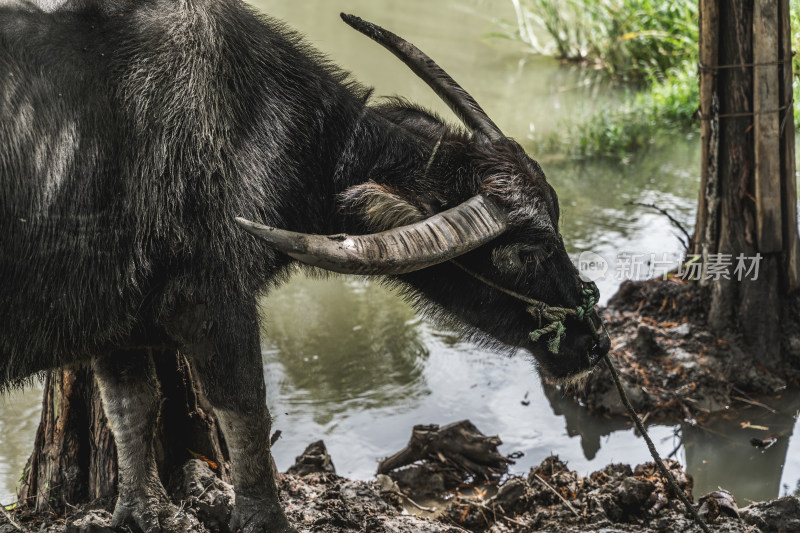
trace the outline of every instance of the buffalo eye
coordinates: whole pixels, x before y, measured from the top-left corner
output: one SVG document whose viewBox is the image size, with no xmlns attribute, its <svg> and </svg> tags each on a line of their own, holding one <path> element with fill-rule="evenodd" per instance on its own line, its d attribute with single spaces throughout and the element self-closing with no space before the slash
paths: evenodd
<svg viewBox="0 0 800 533">
<path fill-rule="evenodd" d="M 510 273 L 515 273 L 519 272 L 531 264 L 538 264 L 552 255 L 552 246 L 546 241 L 532 243 L 519 243 L 500 246 L 494 249 L 492 253 L 492 259 L 493 263 L 501 272 Z"/>
</svg>

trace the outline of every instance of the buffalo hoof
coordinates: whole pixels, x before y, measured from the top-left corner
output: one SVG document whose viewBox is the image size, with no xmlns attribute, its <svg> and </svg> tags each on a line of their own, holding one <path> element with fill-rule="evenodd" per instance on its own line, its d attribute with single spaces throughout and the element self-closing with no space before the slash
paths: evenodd
<svg viewBox="0 0 800 533">
<path fill-rule="evenodd" d="M 112 518 L 112 528 L 118 528 L 133 521 L 143 533 L 198 533 L 206 530 L 194 516 L 188 515 L 176 506 L 172 504 L 163 489 L 159 490 L 153 490 L 148 494 L 138 490 L 134 493 L 121 494 L 117 501 Z"/>
<path fill-rule="evenodd" d="M 230 524 L 231 531 L 246 533 L 299 533 L 289 522 L 277 501 L 269 502 L 262 498 L 252 498 L 237 494 Z"/>
</svg>

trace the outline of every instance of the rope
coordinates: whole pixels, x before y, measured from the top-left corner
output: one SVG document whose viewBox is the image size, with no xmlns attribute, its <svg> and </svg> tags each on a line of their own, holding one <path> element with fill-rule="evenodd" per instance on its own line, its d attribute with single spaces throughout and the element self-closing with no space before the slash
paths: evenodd
<svg viewBox="0 0 800 533">
<path fill-rule="evenodd" d="M 633 420 L 637 429 L 643 437 L 652 456 L 662 474 L 668 481 L 671 487 L 692 517 L 702 530 L 707 533 L 712 533 L 708 526 L 701 518 L 676 481 L 663 462 L 652 441 L 645 429 L 630 401 L 620 381 L 619 376 L 607 353 L 604 360 L 609 370 L 620 397 L 626 409 Z"/>
<path fill-rule="evenodd" d="M 539 328 L 530 333 L 531 341 L 536 342 L 547 335 L 554 334 L 547 343 L 548 350 L 556 356 L 559 351 L 561 342 L 566 333 L 566 327 L 565 322 L 568 317 L 574 317 L 578 322 L 585 321 L 595 340 L 599 339 L 599 333 L 595 328 L 590 316 L 592 310 L 599 300 L 599 290 L 593 282 L 586 282 L 581 292 L 582 300 L 580 305 L 574 308 L 555 307 L 503 287 L 466 267 L 455 260 L 451 260 L 452 263 L 469 275 L 489 286 L 512 297 L 529 304 L 526 311 L 539 321 Z"/>
<path fill-rule="evenodd" d="M 593 282 L 586 283 L 582 292 L 583 302 L 576 308 L 551 307 L 542 302 L 510 290 L 469 269 L 455 260 L 451 260 L 452 263 L 469 275 L 489 286 L 514 298 L 529 304 L 527 311 L 539 319 L 539 328 L 529 334 L 534 343 L 544 336 L 552 333 L 556 334 L 548 343 L 548 350 L 557 355 L 561 340 L 567 331 L 564 322 L 568 316 L 574 316 L 578 321 L 587 320 L 595 338 L 599 336 L 590 317 L 590 312 L 599 300 L 599 291 Z M 638 415 L 632 405 L 620 381 L 619 376 L 607 353 L 603 358 L 609 370 L 622 402 L 634 422 L 637 429 L 644 438 L 650 453 L 661 473 L 699 527 L 706 533 L 712 533 L 708 526 L 699 515 L 662 460 Z M 550 323 L 542 328 L 542 320 Z"/>
<path fill-rule="evenodd" d="M 715 73 L 720 70 L 726 69 L 759 67 L 764 66 L 778 66 L 790 63 L 793 59 L 795 52 L 792 52 L 791 57 L 772 61 L 721 65 L 711 66 L 698 62 L 698 70 L 700 73 L 707 72 Z M 700 120 L 711 120 L 721 118 L 727 118 L 746 117 L 772 113 L 778 113 L 786 110 L 792 106 L 794 102 L 793 98 L 790 98 L 787 104 L 774 109 L 749 112 L 738 112 L 719 114 L 706 115 L 699 111 L 697 115 Z"/>
<path fill-rule="evenodd" d="M 746 117 L 772 113 L 778 113 L 786 110 L 793 105 L 794 101 L 792 97 L 788 103 L 780 107 L 772 109 L 748 112 L 727 113 L 706 115 L 698 111 L 698 118 L 701 120 L 710 120 L 719 118 L 742 117 Z"/>
<path fill-rule="evenodd" d="M 713 66 L 706 65 L 701 62 L 698 62 L 698 68 L 700 72 L 704 71 L 709 72 L 726 69 L 758 67 L 763 66 L 782 65 L 792 61 L 792 57 L 791 57 L 778 60 L 765 62 L 757 62 L 734 64 L 719 65 Z M 791 55 L 794 56 L 794 51 Z"/>
</svg>

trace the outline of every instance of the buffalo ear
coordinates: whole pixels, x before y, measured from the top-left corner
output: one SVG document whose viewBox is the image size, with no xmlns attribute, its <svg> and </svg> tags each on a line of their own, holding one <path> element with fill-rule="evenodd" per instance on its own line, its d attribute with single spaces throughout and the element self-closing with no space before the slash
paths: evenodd
<svg viewBox="0 0 800 533">
<path fill-rule="evenodd" d="M 370 181 L 351 187 L 339 196 L 344 210 L 361 218 L 372 232 L 379 232 L 418 222 L 434 214 L 425 203 L 392 187 Z"/>
</svg>

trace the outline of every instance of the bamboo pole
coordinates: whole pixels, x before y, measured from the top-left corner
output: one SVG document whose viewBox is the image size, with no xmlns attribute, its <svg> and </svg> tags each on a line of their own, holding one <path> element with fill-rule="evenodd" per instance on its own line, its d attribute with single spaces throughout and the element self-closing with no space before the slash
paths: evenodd
<svg viewBox="0 0 800 533">
<path fill-rule="evenodd" d="M 786 290 L 790 292 L 800 288 L 800 241 L 798 240 L 797 197 L 795 174 L 795 142 L 794 107 L 789 105 L 787 109 L 781 112 L 781 126 L 782 144 L 781 148 L 784 216 L 784 262 Z M 792 83 L 793 79 L 792 62 L 787 60 L 792 57 L 790 14 L 790 0 L 780 0 L 780 26 L 781 34 L 779 59 L 786 60 L 781 70 L 781 91 L 780 100 L 781 106 L 788 105 L 793 97 Z"/>
<path fill-rule="evenodd" d="M 754 93 L 753 97 L 754 113 L 754 134 L 756 222 L 757 250 L 763 254 L 783 252 L 783 238 L 780 133 L 780 94 L 777 63 L 779 47 L 778 38 L 779 34 L 778 3 L 774 0 L 755 0 L 754 7 L 753 34 L 753 50 L 755 66 L 753 68 Z"/>
<path fill-rule="evenodd" d="M 702 149 L 701 164 L 701 180 L 699 194 L 697 218 L 692 252 L 696 254 L 702 254 L 707 240 L 707 228 L 709 221 L 707 191 L 710 181 L 716 182 L 716 172 L 717 144 L 712 140 L 716 137 L 712 130 L 713 125 L 711 117 L 714 113 L 712 103 L 716 88 L 717 73 L 714 69 L 718 63 L 718 29 L 719 21 L 718 0 L 701 0 L 699 18 L 699 56 L 701 68 L 699 70 L 700 97 L 699 106 L 701 117 L 701 145 Z"/>
</svg>

